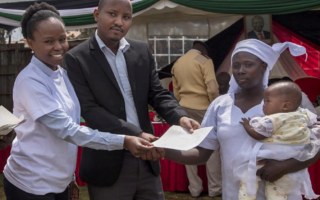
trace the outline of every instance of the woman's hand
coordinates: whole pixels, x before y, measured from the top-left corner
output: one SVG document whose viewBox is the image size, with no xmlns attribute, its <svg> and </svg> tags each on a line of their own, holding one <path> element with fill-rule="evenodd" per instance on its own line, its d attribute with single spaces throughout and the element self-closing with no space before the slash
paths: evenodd
<svg viewBox="0 0 320 200">
<path fill-rule="evenodd" d="M 159 137 L 155 137 L 154 135 L 148 133 L 142 132 L 137 136 L 144 139 L 150 142 L 153 142 L 159 139 Z"/>
<path fill-rule="evenodd" d="M 256 171 L 258 172 L 255 174 L 261 178 L 261 180 L 266 181 L 272 182 L 276 181 L 286 174 L 289 173 L 288 168 L 286 161 L 280 161 L 269 159 L 265 159 L 260 161 L 256 164 L 261 165 L 265 165 L 260 169 Z"/>
<path fill-rule="evenodd" d="M 77 184 L 76 181 L 71 181 L 69 185 L 69 200 L 78 200 L 79 198 L 79 189 Z"/>
<path fill-rule="evenodd" d="M 9 146 L 12 142 L 14 138 L 15 133 L 13 132 L 15 131 L 11 131 L 10 133 L 4 136 L 0 136 L 0 150 L 4 149 Z"/>
<path fill-rule="evenodd" d="M 164 150 L 161 148 L 156 148 L 154 147 L 144 155 L 141 155 L 141 158 L 144 160 L 151 160 L 155 161 L 159 159 L 159 158 L 163 159 L 164 157 Z M 143 132 L 141 133 L 140 133 L 138 137 L 142 138 L 150 142 L 153 142 L 159 139 L 159 137 L 155 137 L 154 135 Z"/>
</svg>

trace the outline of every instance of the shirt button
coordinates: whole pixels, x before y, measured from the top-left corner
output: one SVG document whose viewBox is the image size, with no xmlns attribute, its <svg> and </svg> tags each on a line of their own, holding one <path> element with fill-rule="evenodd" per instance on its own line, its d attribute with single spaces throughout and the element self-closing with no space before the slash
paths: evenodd
<svg viewBox="0 0 320 200">
<path fill-rule="evenodd" d="M 124 110 L 124 108 L 122 107 L 120 107 L 120 111 L 123 112 Z"/>
</svg>

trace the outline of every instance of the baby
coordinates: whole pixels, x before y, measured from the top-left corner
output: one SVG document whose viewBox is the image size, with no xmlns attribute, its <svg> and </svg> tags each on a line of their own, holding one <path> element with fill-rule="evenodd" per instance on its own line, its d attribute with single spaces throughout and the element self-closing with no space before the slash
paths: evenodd
<svg viewBox="0 0 320 200">
<path fill-rule="evenodd" d="M 250 150 L 246 152 L 242 158 L 241 164 L 234 169 L 234 174 L 236 179 L 240 179 L 240 183 L 239 200 L 255 200 L 258 187 L 258 183 L 256 175 L 256 171 L 263 166 L 256 166 L 256 160 L 266 159 L 285 160 L 290 158 L 294 158 L 300 161 L 304 161 L 312 158 L 319 151 L 319 141 L 315 138 L 311 137 L 311 132 L 308 127 L 309 127 L 317 122 L 317 116 L 306 109 L 299 108 L 302 99 L 301 90 L 294 82 L 277 82 L 266 89 L 264 93 L 264 103 L 263 107 L 264 117 L 256 117 L 250 120 L 243 118 L 243 122 L 240 122 L 251 137 L 250 142 L 242 145 L 253 146 Z M 294 173 L 288 174 L 273 183 L 269 182 L 265 182 L 265 191 L 266 199 L 270 200 L 277 199 L 286 200 L 289 194 L 303 195 L 311 199 L 319 197 L 312 190 L 310 178 L 307 169 Z"/>
</svg>

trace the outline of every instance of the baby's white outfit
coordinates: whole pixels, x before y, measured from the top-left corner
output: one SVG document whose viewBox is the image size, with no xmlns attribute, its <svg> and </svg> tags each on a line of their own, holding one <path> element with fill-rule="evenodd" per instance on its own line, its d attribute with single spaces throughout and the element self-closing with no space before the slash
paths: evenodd
<svg viewBox="0 0 320 200">
<path fill-rule="evenodd" d="M 267 138 L 261 141 L 257 141 L 251 138 L 250 138 L 244 143 L 239 155 L 233 161 L 235 180 L 240 180 L 239 200 L 255 200 L 258 186 L 259 177 L 256 177 L 256 171 L 263 166 L 256 166 L 256 161 L 264 159 L 284 160 L 292 158 L 302 161 L 310 159 L 316 155 L 320 147 L 320 142 L 310 130 L 309 128 L 317 122 L 317 116 L 306 109 L 299 108 L 294 112 L 273 114 L 262 117 L 255 117 L 249 121 L 254 130 Z M 301 195 L 305 195 L 305 198 L 312 199 L 319 197 L 313 192 L 309 175 L 307 169 L 304 169 L 297 172 L 288 174 L 273 183 L 266 182 L 265 191 L 266 199 L 271 200 L 281 199 L 286 200 L 288 194 Z M 247 148 L 248 146 L 252 146 L 252 148 Z"/>
</svg>

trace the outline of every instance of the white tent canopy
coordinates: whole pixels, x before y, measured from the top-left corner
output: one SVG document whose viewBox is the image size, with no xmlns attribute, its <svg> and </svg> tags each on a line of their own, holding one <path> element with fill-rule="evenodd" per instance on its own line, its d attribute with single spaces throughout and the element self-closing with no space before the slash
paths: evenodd
<svg viewBox="0 0 320 200">
<path fill-rule="evenodd" d="M 147 41 L 152 37 L 171 37 L 175 38 L 180 37 L 189 37 L 193 38 L 198 37 L 204 39 L 209 39 L 224 30 L 243 17 L 243 15 L 231 14 L 220 14 L 208 12 L 180 5 L 168 0 L 161 0 L 156 3 L 138 12 L 134 13 L 133 24 L 127 35 L 128 38 Z M 279 61 L 271 72 L 269 76 L 289 76 L 294 79 L 307 75 L 300 66 L 291 56 L 288 52 L 284 52 Z M 230 72 L 230 55 L 228 55 L 220 67 L 218 72 L 223 71 Z M 63 11 L 66 12 L 63 16 L 67 16 L 83 10 L 83 13 L 92 13 L 95 8 L 84 8 L 82 9 Z M 96 27 L 96 24 L 89 24 L 81 26 L 67 26 L 69 30 L 92 27 Z M 169 63 L 186 52 L 184 51 L 179 55 L 171 56 L 172 52 L 165 53 L 168 54 L 168 63 Z M 0 0 L 0 3 L 9 2 L 20 2 L 28 0 Z M 142 1 L 140 0 L 134 0 L 132 3 Z M 160 59 L 160 57 L 155 56 L 155 60 Z M 240 39 L 244 39 L 244 34 Z M 15 11 L 19 13 L 24 11 Z M 275 42 L 277 42 L 277 38 L 275 37 Z"/>
<path fill-rule="evenodd" d="M 296 61 L 288 51 L 284 51 L 281 55 L 279 59 L 276 63 L 272 70 L 270 71 L 269 78 L 279 78 L 287 76 L 294 80 L 304 77 L 308 76 L 306 73 Z M 230 51 L 230 52 L 226 57 L 220 66 L 217 72 L 217 74 L 218 74 L 222 72 L 227 72 L 232 75 L 231 63 L 231 59 L 232 51 Z M 244 34 L 242 34 L 238 41 L 238 42 L 245 39 L 245 38 Z M 278 38 L 274 35 L 274 39 L 275 43 L 279 43 L 280 42 Z"/>
<path fill-rule="evenodd" d="M 160 1 L 143 12 L 136 13 L 133 19 L 133 24 L 127 35 L 129 38 L 147 41 L 148 37 L 153 36 L 203 36 L 207 38 L 211 38 L 231 25 L 243 17 L 242 15 L 224 14 L 219 14 L 211 13 L 183 6 L 167 1 Z"/>
</svg>

